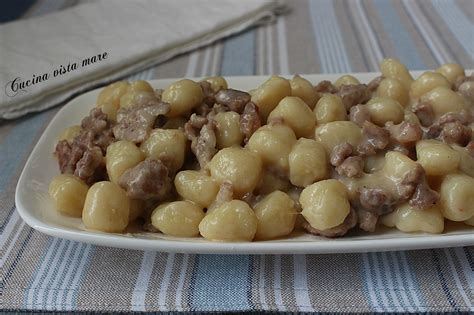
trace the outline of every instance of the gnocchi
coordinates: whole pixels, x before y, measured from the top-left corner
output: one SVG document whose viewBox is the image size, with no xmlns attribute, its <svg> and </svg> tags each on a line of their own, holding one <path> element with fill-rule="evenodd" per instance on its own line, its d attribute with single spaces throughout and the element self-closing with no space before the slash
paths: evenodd
<svg viewBox="0 0 474 315">
<path fill-rule="evenodd" d="M 151 218 L 152 225 L 166 235 L 181 237 L 196 237 L 199 233 L 199 225 L 204 216 L 203 209 L 188 201 L 175 201 L 158 206 L 152 213 Z"/>
<path fill-rule="evenodd" d="M 470 219 L 474 214 L 474 178 L 463 174 L 448 174 L 441 183 L 440 194 L 440 198 L 441 210 L 445 218 L 454 221 L 464 221 Z"/>
<path fill-rule="evenodd" d="M 172 171 L 176 171 L 181 168 L 184 162 L 186 147 L 186 139 L 183 131 L 176 129 L 154 129 L 147 140 L 141 144 L 140 148 L 145 156 L 162 160 Z"/>
<path fill-rule="evenodd" d="M 299 201 L 302 207 L 302 215 L 314 229 L 325 230 L 335 227 L 342 223 L 350 212 L 350 206 L 345 186 L 340 182 L 334 179 L 328 179 L 313 184 L 305 188 L 300 195 Z"/>
<path fill-rule="evenodd" d="M 300 138 L 293 147 L 289 155 L 289 175 L 290 181 L 294 186 L 305 187 L 317 181 L 327 178 L 329 174 L 328 163 L 325 150 L 323 146 L 314 140 L 310 139 Z"/>
<path fill-rule="evenodd" d="M 266 119 L 270 113 L 278 104 L 284 97 L 291 95 L 291 86 L 288 80 L 278 76 L 273 76 L 266 81 L 260 86 L 252 93 L 251 101 L 256 104 L 259 109 L 261 115 Z"/>
<path fill-rule="evenodd" d="M 118 183 L 119 178 L 126 170 L 131 168 L 135 166 L 139 163 L 144 160 L 144 155 L 140 149 L 133 143 L 125 140 L 121 140 L 114 143 L 107 147 L 106 156 L 106 166 L 110 181 L 114 183 Z"/>
<path fill-rule="evenodd" d="M 259 181 L 262 168 L 262 162 L 257 154 L 246 149 L 234 147 L 231 147 L 220 150 L 213 158 L 210 163 L 209 168 L 211 176 L 214 179 L 220 184 L 225 181 L 231 182 L 233 186 L 234 192 L 237 196 L 242 196 L 246 193 L 253 191 Z"/>
<path fill-rule="evenodd" d="M 78 178 L 72 175 L 66 174 L 62 174 L 54 177 L 49 186 L 49 194 L 53 200 L 56 208 L 61 213 L 75 217 L 81 217 L 84 204 L 88 190 L 88 186 Z"/>
<path fill-rule="evenodd" d="M 82 217 L 85 226 L 90 229 L 106 232 L 123 232 L 127 226 L 129 221 L 130 201 L 125 192 L 117 185 L 111 182 L 105 181 L 95 183 L 87 192 Z"/>
<path fill-rule="evenodd" d="M 275 120 L 282 119 L 285 124 L 292 128 L 297 138 L 304 137 L 310 137 L 314 131 L 315 126 L 316 122 L 315 117 L 312 112 L 308 105 L 304 102 L 298 97 L 292 97 L 286 97 L 282 99 L 274 110 L 269 114 L 268 118 L 268 122 Z"/>
<path fill-rule="evenodd" d="M 240 200 L 233 200 L 223 204 L 216 208 L 209 214 L 203 218 L 199 225 L 199 231 L 204 238 L 217 241 L 252 241 L 257 231 L 258 220 L 255 213 L 248 205 L 248 204 Z"/>
<path fill-rule="evenodd" d="M 290 80 L 291 96 L 298 97 L 305 102 L 307 106 L 309 106 L 311 110 L 314 108 L 319 98 L 319 93 L 315 91 L 314 87 L 309 81 L 298 75 L 296 75 Z"/>
<path fill-rule="evenodd" d="M 187 170 L 179 172 L 176 176 L 174 182 L 177 192 L 183 199 L 191 201 L 205 208 L 209 207 L 214 200 L 219 190 L 219 187 L 215 180 L 210 177 L 207 173 L 201 171 Z"/>
<path fill-rule="evenodd" d="M 314 109 L 314 113 L 318 125 L 335 121 L 342 121 L 347 120 L 347 116 L 346 109 L 340 97 L 336 95 L 332 94 L 324 94 L 319 100 L 316 105 Z"/>
<path fill-rule="evenodd" d="M 399 230 L 405 232 L 424 232 L 436 234 L 438 233 L 442 233 L 444 229 L 444 218 L 438 205 L 436 205 L 428 209 L 420 210 L 413 207 L 408 204 L 405 204 L 398 207 L 392 212 L 382 217 L 381 223 L 389 227 L 395 227 Z"/>
<path fill-rule="evenodd" d="M 277 190 L 266 196 L 255 205 L 255 214 L 257 218 L 257 225 L 256 238 L 262 240 L 285 236 L 289 234 L 293 231 L 296 219 L 297 212 L 294 206 L 294 202 L 286 193 Z"/>
<path fill-rule="evenodd" d="M 260 156 L 263 163 L 268 166 L 276 169 L 284 173 L 288 172 L 289 164 L 288 158 L 292 147 L 296 142 L 296 138 L 295 134 L 291 128 L 282 124 L 269 124 L 258 129 L 251 137 L 247 145 L 250 150 Z"/>
<path fill-rule="evenodd" d="M 201 237 L 215 242 L 244 242 L 269 240 L 300 235 L 301 231 L 325 237 L 341 237 L 354 228 L 373 233 L 381 224 L 408 233 L 443 233 L 446 220 L 461 222 L 468 226 L 474 226 L 474 168 L 471 76 L 458 64 L 446 64 L 415 78 L 397 59 L 385 59 L 380 64 L 381 74 L 365 85 L 357 76 L 343 75 L 334 81 L 313 82 L 298 75 L 291 78 L 272 76 L 255 89 L 247 91 L 234 90 L 222 76 L 207 77 L 198 82 L 187 79 L 179 80 L 160 90 L 145 81 L 111 83 L 99 93 L 95 106 L 81 122 L 64 130 L 58 137 L 54 152 L 61 174 L 53 178 L 49 186 L 50 198 L 59 214 L 80 218 L 86 229 L 114 233 L 124 233 L 139 228 L 177 238 Z"/>
<path fill-rule="evenodd" d="M 162 94 L 162 100 L 170 104 L 171 106 L 171 110 L 168 115 L 170 117 L 176 117 L 189 111 L 196 106 L 202 101 L 203 97 L 203 93 L 201 88 L 198 83 L 188 79 L 183 79 L 172 84 L 165 89 Z"/>
</svg>

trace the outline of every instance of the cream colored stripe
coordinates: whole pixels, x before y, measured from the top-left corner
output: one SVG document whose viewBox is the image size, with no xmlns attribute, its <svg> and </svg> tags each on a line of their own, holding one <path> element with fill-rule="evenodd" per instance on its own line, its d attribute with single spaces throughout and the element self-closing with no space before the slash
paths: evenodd
<svg viewBox="0 0 474 315">
<path fill-rule="evenodd" d="M 257 52 L 256 59 L 255 61 L 257 65 L 256 70 L 257 68 L 257 75 L 263 75 L 264 73 L 264 37 L 265 31 L 264 33 L 265 28 L 264 27 L 260 27 L 257 29 L 256 36 L 257 41 L 256 39 Z"/>
<path fill-rule="evenodd" d="M 274 74 L 273 59 L 273 25 L 268 25 L 264 28 L 266 28 L 266 45 L 267 55 L 266 53 L 267 59 L 267 74 L 271 75 Z"/>
<path fill-rule="evenodd" d="M 306 255 L 293 255 L 294 267 L 294 286 L 296 302 L 300 312 L 310 312 L 314 311 L 308 294 L 308 290 L 306 262 Z"/>
<path fill-rule="evenodd" d="M 287 41 L 286 28 L 285 15 L 279 17 L 277 21 L 277 25 L 276 25 L 278 37 L 278 52 L 279 58 L 280 74 L 286 75 L 290 74 L 289 64 L 288 59 L 288 50 Z"/>
<path fill-rule="evenodd" d="M 144 251 L 139 271 L 135 285 L 132 295 L 131 302 L 131 310 L 136 311 L 145 311 L 145 300 L 147 291 L 149 284 L 150 278 L 152 274 L 155 260 L 156 256 L 156 252 Z"/>
<path fill-rule="evenodd" d="M 16 242 L 18 239 L 22 231 L 22 230 L 25 226 L 25 225 L 24 221 L 21 221 L 21 222 L 17 229 L 16 228 L 16 232 L 10 242 L 7 248 L 0 259 L 0 268 L 2 268 L 10 254 L 11 251 L 16 244 Z"/>
<path fill-rule="evenodd" d="M 187 77 L 191 77 L 195 76 L 197 68 L 197 65 L 199 57 L 199 51 L 195 51 L 191 53 L 188 61 L 188 65 L 184 76 Z"/>
<path fill-rule="evenodd" d="M 453 260 L 449 251 L 446 247 L 443 250 L 447 258 L 449 269 L 450 270 L 452 275 L 458 291 L 468 308 L 472 310 L 474 308 L 472 300 L 472 293 L 471 291 L 470 298 L 467 296 L 466 292 L 463 287 L 459 278 L 458 272 L 455 267 Z"/>
</svg>

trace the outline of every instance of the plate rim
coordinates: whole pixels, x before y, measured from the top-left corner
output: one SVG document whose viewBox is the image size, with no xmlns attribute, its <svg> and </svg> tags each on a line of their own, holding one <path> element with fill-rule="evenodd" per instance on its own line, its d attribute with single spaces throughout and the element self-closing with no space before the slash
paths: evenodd
<svg viewBox="0 0 474 315">
<path fill-rule="evenodd" d="M 43 131 L 24 165 L 15 189 L 15 205 L 19 215 L 31 228 L 50 236 L 102 246 L 140 250 L 149 250 L 172 253 L 203 254 L 320 254 L 355 253 L 381 251 L 412 250 L 470 246 L 474 244 L 474 233 L 457 234 L 453 235 L 439 234 L 421 234 L 409 237 L 416 234 L 407 233 L 407 237 L 393 237 L 373 239 L 329 239 L 322 241 L 287 241 L 283 238 L 271 241 L 245 242 L 224 242 L 206 241 L 194 242 L 175 240 L 135 238 L 119 234 L 74 230 L 66 227 L 60 228 L 51 225 L 34 217 L 23 203 L 20 189 L 25 186 L 26 177 L 32 161 L 43 142 L 48 139 L 47 135 L 59 116 L 75 102 L 85 95 L 95 93 L 102 87 L 81 94 L 68 101 L 54 116 Z M 224 76 L 227 80 L 252 78 L 257 79 L 266 79 L 270 75 L 251 75 L 249 76 Z M 181 79 L 179 78 L 165 78 L 161 79 L 146 80 L 153 85 L 162 84 Z M 354 76 L 380 75 L 380 72 L 362 72 L 360 73 L 347 73 Z M 314 76 L 319 77 L 339 75 L 331 73 L 332 74 L 302 74 L 303 77 Z M 428 70 L 409 72 L 414 75 L 418 75 Z M 193 77 L 189 79 L 198 80 L 202 77 Z M 283 75 L 284 78 L 290 75 Z"/>
</svg>

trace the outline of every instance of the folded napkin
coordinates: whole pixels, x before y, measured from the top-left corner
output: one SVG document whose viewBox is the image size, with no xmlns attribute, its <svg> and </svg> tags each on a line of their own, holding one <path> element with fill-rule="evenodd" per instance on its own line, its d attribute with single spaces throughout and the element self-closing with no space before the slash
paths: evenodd
<svg viewBox="0 0 474 315">
<path fill-rule="evenodd" d="M 198 1 L 190 0 L 143 0 L 125 1 L 101 0 L 76 6 L 70 9 L 39 17 L 0 25 L 0 88 L 0 118 L 9 119 L 18 117 L 27 113 L 39 111 L 56 105 L 74 95 L 101 84 L 120 78 L 171 58 L 176 55 L 210 43 L 216 40 L 241 31 L 253 25 L 270 21 L 282 7 L 277 1 L 269 0 L 202 0 Z"/>
</svg>

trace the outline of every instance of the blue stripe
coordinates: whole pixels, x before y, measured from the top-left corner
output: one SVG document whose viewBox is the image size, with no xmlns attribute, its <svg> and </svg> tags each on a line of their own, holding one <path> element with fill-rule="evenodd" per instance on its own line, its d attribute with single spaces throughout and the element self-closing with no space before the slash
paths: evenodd
<svg viewBox="0 0 474 315">
<path fill-rule="evenodd" d="M 51 304 L 55 306 L 56 306 L 57 302 L 57 298 L 61 288 L 61 284 L 66 280 L 67 273 L 73 265 L 74 263 L 71 258 L 72 258 L 77 249 L 77 248 L 80 243 L 77 243 L 69 241 L 68 247 L 72 247 L 70 250 L 69 255 L 66 257 L 61 258 L 66 261 L 60 273 L 57 274 L 55 278 L 56 285 L 54 287 L 55 290 L 53 290 L 52 295 Z M 45 300 L 47 301 L 47 298 L 51 295 L 51 291 L 47 295 Z"/>
<path fill-rule="evenodd" d="M 35 306 L 38 302 L 38 293 L 39 295 L 38 289 L 43 287 L 43 283 L 50 271 L 53 262 L 56 258 L 59 247 L 61 247 L 63 243 L 60 239 L 52 239 L 52 243 L 56 242 L 54 246 L 51 250 L 53 254 L 51 255 L 49 260 L 47 261 L 43 259 L 39 265 L 37 271 L 36 271 L 32 280 L 30 288 L 34 290 L 32 301 L 33 305 L 29 305 L 30 308 Z M 37 276 L 39 276 L 38 284 L 36 288 L 32 287 L 34 281 Z M 42 265 L 46 265 L 46 268 L 44 269 L 42 274 L 38 274 L 38 273 Z M 48 250 L 44 251 L 46 255 L 52 246 L 48 246 Z"/>
<path fill-rule="evenodd" d="M 45 259 L 48 253 L 48 250 L 52 245 L 55 239 L 51 237 L 48 237 L 48 242 L 46 246 L 44 248 L 43 253 L 41 259 L 37 262 L 39 262 L 36 267 L 35 270 L 31 276 L 29 287 L 25 288 L 23 300 L 23 305 L 26 309 L 28 306 L 28 300 L 29 290 L 32 289 L 33 284 Z M 46 273 L 41 274 L 43 275 L 39 275 L 40 277 L 44 277 Z M 33 297 L 33 302 L 34 300 L 34 295 Z"/>
<path fill-rule="evenodd" d="M 424 69 L 426 66 L 422 58 L 416 48 L 415 42 L 414 41 L 406 27 L 396 12 L 390 1 L 374 1 L 373 3 L 379 14 L 383 19 L 383 26 L 384 30 L 393 43 L 393 45 L 397 58 L 410 69 Z"/>
<path fill-rule="evenodd" d="M 60 257 L 57 262 L 50 278 L 46 286 L 49 290 L 43 294 L 43 300 L 39 302 L 46 306 L 47 305 L 48 297 L 51 295 L 58 295 L 58 283 L 59 279 L 64 279 L 64 275 L 65 269 L 70 265 L 66 263 L 72 251 L 72 241 L 62 240 L 64 242 L 64 246 L 61 252 Z"/>
<path fill-rule="evenodd" d="M 367 297 L 367 301 L 368 305 L 372 311 L 376 312 L 382 310 L 381 304 L 378 300 L 376 293 L 376 289 L 373 282 L 371 266 L 370 267 L 369 253 L 363 253 L 359 255 L 359 261 L 361 264 L 358 269 L 361 270 L 361 274 L 363 281 L 364 279 L 363 286 L 363 291 Z M 372 283 L 373 291 L 376 296 L 377 302 L 373 301 L 369 287 L 369 283 Z M 365 259 L 367 259 L 367 264 L 365 263 Z"/>
<path fill-rule="evenodd" d="M 242 33 L 232 37 L 226 40 L 223 51 L 221 71 L 221 75 L 225 76 L 238 75 L 253 75 L 255 72 L 255 30 Z"/>
<path fill-rule="evenodd" d="M 362 46 L 362 40 L 361 40 L 358 28 L 356 26 L 354 17 L 351 9 L 349 6 L 349 2 L 345 1 L 343 3 L 345 9 L 343 13 L 347 16 L 349 24 L 350 24 L 351 28 L 356 40 L 355 41 L 357 45 L 357 49 L 361 52 L 362 59 L 365 71 L 375 71 L 378 69 L 374 69 L 370 68 L 368 60 L 367 50 L 368 48 Z"/>
<path fill-rule="evenodd" d="M 386 251 L 381 253 L 375 253 L 375 255 L 379 261 L 379 265 L 381 265 L 381 273 L 382 281 L 385 287 L 389 289 L 387 295 L 392 302 L 394 311 L 400 311 L 394 308 L 400 308 L 406 311 L 406 308 L 404 308 L 402 294 L 397 290 L 393 288 L 396 287 L 396 279 L 394 275 L 394 264 L 391 258 Z M 394 305 L 396 299 L 399 305 L 399 306 Z M 390 278 L 391 282 L 391 287 L 388 282 Z M 393 296 L 396 296 L 394 301 Z"/>
<path fill-rule="evenodd" d="M 397 251 L 392 253 L 393 255 L 393 259 L 398 261 L 397 262 L 399 267 L 401 280 L 402 280 L 403 286 L 409 289 L 407 295 L 406 293 L 409 303 L 410 301 L 411 305 L 415 310 L 420 311 L 420 310 L 417 304 L 412 296 L 413 291 L 420 301 L 421 300 L 421 296 L 420 289 L 418 286 L 414 287 L 410 286 L 410 283 L 408 282 L 407 275 L 408 274 L 412 280 L 416 280 L 416 279 L 413 274 L 410 274 L 410 270 L 407 271 L 403 263 L 401 256 L 401 252 Z M 417 283 L 416 281 L 412 281 L 413 283 Z"/>
<path fill-rule="evenodd" d="M 84 263 L 84 267 L 81 268 L 83 269 L 75 286 L 71 288 L 73 290 L 72 301 L 72 305 L 71 309 L 73 310 L 76 309 L 78 294 L 88 272 L 87 272 L 91 264 L 93 255 L 94 252 L 97 247 L 93 245 L 88 244 L 84 244 L 82 252 L 80 256 L 82 258 L 84 251 L 88 250 L 88 254 Z M 82 260 L 80 259 L 76 261 L 80 262 Z"/>
<path fill-rule="evenodd" d="M 433 6 L 440 16 L 445 22 L 446 26 L 450 29 L 451 32 L 461 45 L 472 58 L 474 55 L 474 25 L 459 8 L 459 7 L 450 2 L 437 0 L 433 2 Z"/>
<path fill-rule="evenodd" d="M 15 206 L 13 206 L 7 214 L 4 220 L 0 226 L 0 235 L 3 234 L 4 230 L 10 219 L 15 209 Z M 6 210 L 1 210 L 4 211 Z"/>
<path fill-rule="evenodd" d="M 325 0 L 323 1 L 310 1 L 309 6 L 316 48 L 319 55 L 322 73 L 327 73 L 346 72 L 350 71 L 351 67 L 339 26 L 334 11 L 333 2 Z"/>
<path fill-rule="evenodd" d="M 474 261 L 473 256 L 470 250 L 471 249 L 473 249 L 474 247 L 463 247 L 463 250 L 465 254 L 471 269 L 474 273 Z"/>
<path fill-rule="evenodd" d="M 252 298 L 252 288 L 253 282 L 252 284 L 253 271 L 252 273 L 253 267 L 253 263 L 256 256 L 254 255 L 249 255 L 249 260 L 247 274 L 248 274 L 247 285 L 247 289 L 246 287 L 247 293 L 247 300 L 249 305 L 252 310 L 257 309 L 253 303 Z"/>
<path fill-rule="evenodd" d="M 32 234 L 35 230 L 25 225 L 25 229 L 28 229 L 28 233 L 25 239 L 20 246 L 18 253 L 18 254 L 13 261 L 13 262 L 0 283 L 0 292 L 3 292 L 4 289 L 6 284 L 7 284 L 11 277 L 19 261 L 22 257 L 27 245 L 31 239 Z"/>
<path fill-rule="evenodd" d="M 74 276 L 74 271 L 78 269 L 78 264 L 81 260 L 85 250 L 87 248 L 87 244 L 74 242 L 74 253 L 68 259 L 68 265 L 64 273 L 64 277 L 62 277 L 62 280 L 58 287 L 60 289 L 69 289 L 71 285 L 71 282 Z M 62 292 L 62 297 L 60 301 L 56 294 L 53 300 L 53 305 L 57 306 L 60 305 L 66 305 L 67 292 Z M 79 249 L 79 252 L 76 259 L 72 260 L 75 256 L 74 256 Z M 59 293 L 59 290 L 55 291 Z M 68 276 L 68 271 L 70 273 Z"/>
<path fill-rule="evenodd" d="M 373 253 L 367 253 L 367 257 L 369 262 L 370 270 L 370 276 L 369 274 L 370 279 L 367 279 L 367 281 L 371 281 L 372 284 L 374 289 L 374 294 L 375 292 L 377 302 L 379 306 L 382 310 L 387 312 L 389 310 L 382 299 L 382 295 L 381 292 L 384 288 L 379 286 L 377 279 L 377 274 L 376 276 L 375 268 L 377 268 L 375 265 L 374 259 L 372 256 Z M 380 274 L 380 269 L 379 272 Z"/>
<path fill-rule="evenodd" d="M 0 175 L 0 191 L 4 191 L 8 185 L 12 182 L 12 177 L 16 174 L 18 169 L 24 161 L 26 155 L 31 148 L 34 142 L 38 137 L 45 123 L 50 117 L 52 111 L 47 111 L 45 112 L 17 120 L 15 126 L 10 131 L 4 139 L 4 141 L 0 146 Z"/>
<path fill-rule="evenodd" d="M 191 304 L 191 310 L 208 311 L 213 311 L 217 310 L 222 311 L 251 310 L 251 306 L 248 301 L 247 295 L 248 281 L 248 274 L 250 261 L 250 257 L 246 255 L 232 256 L 234 255 L 200 255 L 193 272 L 195 275 Z"/>
<path fill-rule="evenodd" d="M 440 260 L 438 254 L 436 250 L 430 250 L 432 254 L 432 260 L 434 261 L 438 277 L 439 277 L 440 283 L 444 294 L 445 294 L 446 298 L 449 303 L 454 309 L 457 313 L 460 310 L 453 297 L 447 284 L 443 271 L 441 267 Z"/>
</svg>

